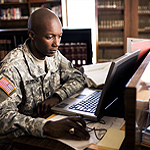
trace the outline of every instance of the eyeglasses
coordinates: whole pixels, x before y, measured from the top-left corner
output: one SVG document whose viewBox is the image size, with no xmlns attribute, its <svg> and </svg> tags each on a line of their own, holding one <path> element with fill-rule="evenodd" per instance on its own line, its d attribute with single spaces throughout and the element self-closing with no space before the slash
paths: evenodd
<svg viewBox="0 0 150 150">
<path fill-rule="evenodd" d="M 103 138 L 107 131 L 108 130 L 104 128 L 100 128 L 96 127 L 98 128 L 93 127 L 89 127 L 88 125 L 93 123 L 92 122 L 88 122 L 87 124 L 87 131 L 90 132 L 94 131 L 94 133 L 97 139 L 100 140 Z M 99 123 L 105 124 L 105 121 L 103 120 L 102 119 Z"/>
</svg>

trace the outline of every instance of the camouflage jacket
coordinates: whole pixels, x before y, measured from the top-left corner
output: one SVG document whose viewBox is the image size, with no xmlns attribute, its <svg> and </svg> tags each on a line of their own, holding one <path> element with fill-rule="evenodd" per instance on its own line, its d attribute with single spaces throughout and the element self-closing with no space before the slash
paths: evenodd
<svg viewBox="0 0 150 150">
<path fill-rule="evenodd" d="M 0 139 L 6 138 L 10 138 L 17 137 L 23 135 L 31 135 L 41 137 L 43 137 L 43 133 L 42 129 L 44 125 L 47 121 L 46 119 L 40 117 L 36 118 L 31 117 L 34 112 L 34 108 L 36 107 L 38 103 L 47 99 L 53 96 L 56 92 L 61 98 L 63 100 L 80 90 L 84 88 L 85 82 L 84 84 L 84 79 L 81 73 L 73 67 L 69 61 L 58 51 L 56 53 L 53 57 L 46 57 L 47 67 L 47 72 L 46 72 L 36 64 L 33 58 L 29 52 L 27 44 L 28 39 L 24 44 L 13 50 L 8 54 L 0 64 Z"/>
</svg>

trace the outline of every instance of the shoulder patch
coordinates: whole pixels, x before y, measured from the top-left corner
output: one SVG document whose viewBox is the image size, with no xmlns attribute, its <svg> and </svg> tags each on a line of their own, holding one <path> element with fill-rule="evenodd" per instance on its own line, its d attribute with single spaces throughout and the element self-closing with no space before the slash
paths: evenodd
<svg viewBox="0 0 150 150">
<path fill-rule="evenodd" d="M 9 95 L 11 92 L 15 90 L 15 88 L 12 83 L 5 78 L 6 77 L 2 77 L 0 80 L 0 88 L 2 88 L 6 93 L 7 94 Z"/>
</svg>

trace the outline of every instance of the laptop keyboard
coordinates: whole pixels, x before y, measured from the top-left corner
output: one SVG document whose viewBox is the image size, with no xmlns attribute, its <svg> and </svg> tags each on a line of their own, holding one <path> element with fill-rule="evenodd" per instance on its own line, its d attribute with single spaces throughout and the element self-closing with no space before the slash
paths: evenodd
<svg viewBox="0 0 150 150">
<path fill-rule="evenodd" d="M 82 111 L 87 112 L 94 113 L 95 112 L 101 95 L 101 93 L 102 92 L 98 91 L 96 92 L 95 92 L 85 99 L 80 102 L 73 105 L 69 107 L 70 109 Z"/>
</svg>

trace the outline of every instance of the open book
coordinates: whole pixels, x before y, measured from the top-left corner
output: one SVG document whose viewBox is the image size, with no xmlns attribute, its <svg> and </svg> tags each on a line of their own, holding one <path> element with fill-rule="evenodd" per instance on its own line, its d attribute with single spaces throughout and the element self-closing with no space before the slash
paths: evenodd
<svg viewBox="0 0 150 150">
<path fill-rule="evenodd" d="M 83 73 L 85 77 L 88 87 L 92 87 L 97 88 L 103 86 L 105 83 L 106 78 L 111 64 L 113 62 L 103 62 L 105 63 L 100 63 L 87 65 L 83 65 L 80 69 Z"/>
</svg>

